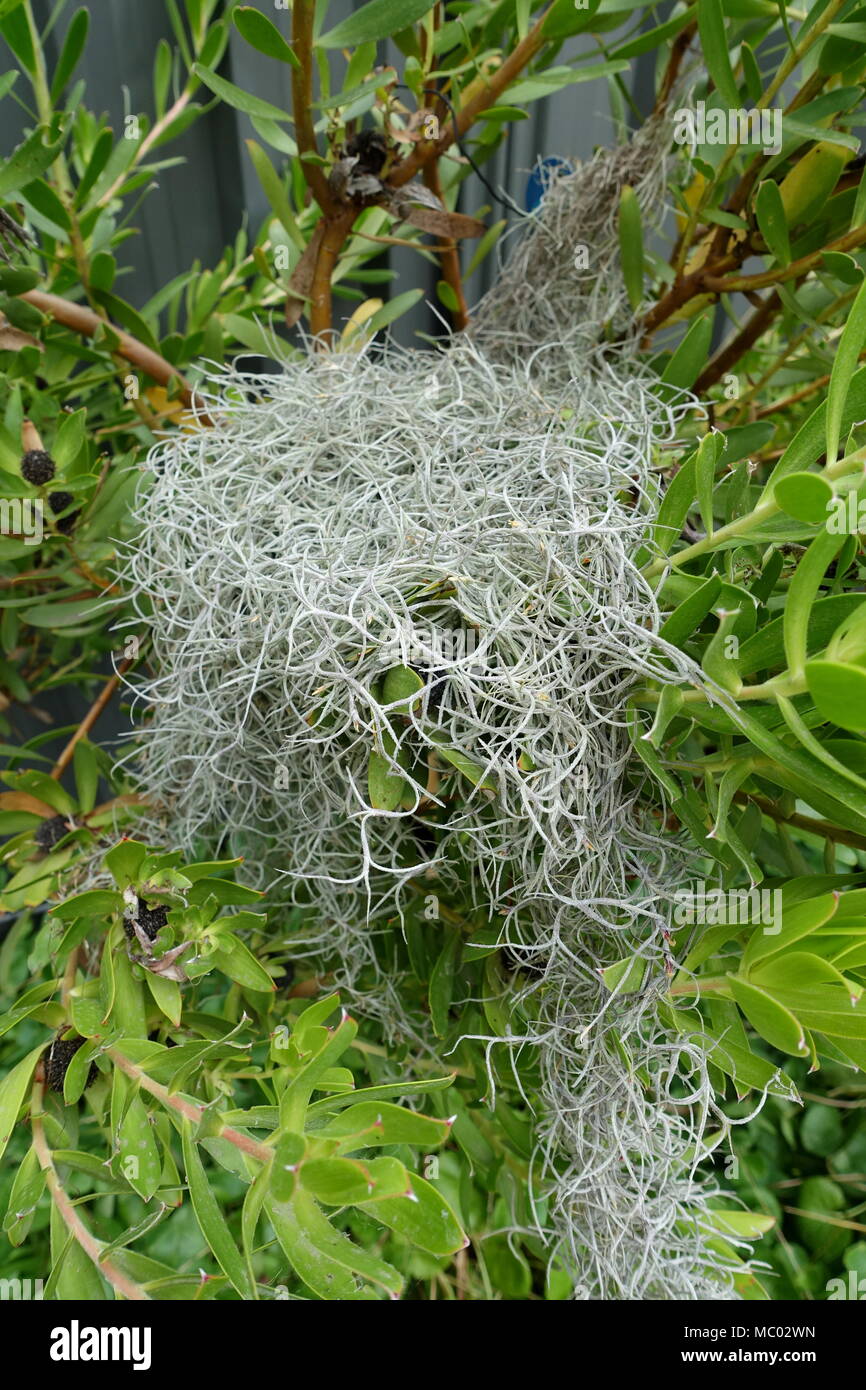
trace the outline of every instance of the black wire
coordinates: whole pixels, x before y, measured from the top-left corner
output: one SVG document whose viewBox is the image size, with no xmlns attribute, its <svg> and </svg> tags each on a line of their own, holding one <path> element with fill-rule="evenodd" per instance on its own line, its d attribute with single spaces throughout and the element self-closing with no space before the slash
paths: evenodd
<svg viewBox="0 0 866 1390">
<path fill-rule="evenodd" d="M 457 133 L 458 127 L 456 113 L 449 99 L 437 89 L 423 88 L 422 94 L 436 96 L 446 107 L 450 115 L 454 131 L 454 142 L 461 154 L 469 164 L 476 175 L 495 201 L 508 211 L 512 212 L 522 219 L 528 216 L 525 210 L 519 207 L 507 193 L 503 195 L 494 189 L 469 152 L 464 146 Z M 395 87 L 409 91 L 413 90 L 406 83 L 394 83 Z"/>
</svg>

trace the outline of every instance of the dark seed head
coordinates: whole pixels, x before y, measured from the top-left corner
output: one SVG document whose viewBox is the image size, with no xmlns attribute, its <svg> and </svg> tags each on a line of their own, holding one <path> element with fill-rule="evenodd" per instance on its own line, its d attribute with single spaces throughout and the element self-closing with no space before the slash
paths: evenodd
<svg viewBox="0 0 866 1390">
<path fill-rule="evenodd" d="M 34 832 L 34 840 L 40 849 L 47 852 L 53 849 L 70 830 L 70 824 L 66 817 L 59 815 L 43 820 Z"/>
<path fill-rule="evenodd" d="M 49 507 L 55 516 L 64 511 L 72 504 L 74 498 L 71 493 L 63 491 L 49 493 L 48 499 Z M 65 534 L 70 533 L 74 528 L 77 519 L 80 514 L 80 510 L 76 510 L 61 518 L 56 524 L 57 529 Z"/>
<path fill-rule="evenodd" d="M 78 1035 L 67 1040 L 62 1037 L 67 1030 L 67 1025 L 63 1025 L 43 1055 L 45 1078 L 48 1089 L 62 1093 L 66 1074 L 73 1057 L 86 1040 Z M 85 1087 L 89 1087 L 99 1074 L 95 1063 L 91 1063 Z"/>
<path fill-rule="evenodd" d="M 290 960 L 285 960 L 282 965 L 282 970 L 279 976 L 273 977 L 273 982 L 276 989 L 281 990 L 289 989 L 294 983 L 296 972 L 294 963 Z"/>
<path fill-rule="evenodd" d="M 383 167 L 388 151 L 387 141 L 382 132 L 372 129 L 360 130 L 346 144 L 346 154 L 359 157 L 356 172 L 378 175 Z"/>
<path fill-rule="evenodd" d="M 163 905 L 159 905 L 151 909 L 140 897 L 136 900 L 138 904 L 137 917 L 137 923 L 151 942 L 155 939 L 160 929 L 167 925 L 167 908 Z M 124 918 L 123 926 L 125 934 L 131 940 L 136 938 L 132 919 Z"/>
<path fill-rule="evenodd" d="M 51 481 L 56 471 L 56 465 L 51 456 L 44 450 L 29 450 L 22 456 L 20 468 L 22 475 L 26 481 L 36 486 L 42 486 Z"/>
<path fill-rule="evenodd" d="M 72 493 L 64 491 L 56 491 L 50 493 L 48 497 L 49 506 L 53 514 L 56 515 L 65 510 L 74 501 Z"/>
</svg>

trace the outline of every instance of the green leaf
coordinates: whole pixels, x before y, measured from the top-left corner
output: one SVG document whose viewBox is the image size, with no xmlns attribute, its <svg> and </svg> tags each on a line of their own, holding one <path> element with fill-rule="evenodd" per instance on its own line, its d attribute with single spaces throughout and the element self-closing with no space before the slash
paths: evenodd
<svg viewBox="0 0 866 1390">
<path fill-rule="evenodd" d="M 22 5 L 10 4 L 6 3 L 0 11 L 2 18 L 0 25 L 0 32 L 8 45 L 26 71 L 31 74 L 35 74 L 37 67 L 37 58 L 27 12 Z"/>
<path fill-rule="evenodd" d="M 40 1165 L 35 1149 L 31 1147 L 27 1152 L 13 1180 L 2 1228 L 13 1246 L 20 1246 L 28 1235 L 37 1206 L 45 1189 L 45 1174 Z"/>
<path fill-rule="evenodd" d="M 784 989 L 778 992 L 778 1000 L 795 1013 L 804 1026 L 830 1037 L 862 1041 L 866 1040 L 866 1003 L 861 999 L 854 1006 L 836 984 L 813 983 L 807 990 Z"/>
<path fill-rule="evenodd" d="M 866 833 L 866 798 L 858 787 L 801 749 L 789 746 L 742 707 L 736 713 L 735 724 L 770 761 L 762 768 L 762 774 L 776 784 L 794 792 L 817 811 L 832 820 L 861 834 Z"/>
<path fill-rule="evenodd" d="M 99 778 L 99 773 L 94 746 L 85 738 L 79 740 L 74 749 L 74 773 L 80 813 L 88 814 L 94 809 Z"/>
<path fill-rule="evenodd" d="M 755 211 L 759 228 L 769 249 L 780 265 L 787 266 L 791 259 L 790 240 L 784 206 L 778 185 L 772 180 L 765 180 L 760 185 L 755 201 Z"/>
<path fill-rule="evenodd" d="M 241 940 L 232 934 L 227 940 L 226 934 L 220 936 L 220 948 L 214 950 L 210 958 L 219 970 L 244 987 L 261 992 L 273 992 L 275 988 L 273 979 Z"/>
<path fill-rule="evenodd" d="M 44 1052 L 46 1045 L 43 1041 L 29 1053 L 0 1080 L 0 1158 L 4 1153 L 12 1134 L 19 1112 L 30 1089 L 36 1065 Z"/>
<path fill-rule="evenodd" d="M 405 1195 L 410 1189 L 409 1175 L 403 1164 L 393 1157 L 384 1157 L 364 1161 L 342 1157 L 308 1159 L 300 1166 L 298 1176 L 301 1185 L 319 1201 L 330 1206 L 350 1205 L 362 1201 Z"/>
<path fill-rule="evenodd" d="M 423 288 L 404 292 L 391 299 L 364 323 L 364 337 L 372 337 L 377 332 L 389 325 L 411 309 L 424 294 Z"/>
<path fill-rule="evenodd" d="M 827 531 L 819 533 L 802 558 L 790 583 L 785 608 L 783 626 L 785 653 L 789 669 L 795 678 L 803 675 L 807 654 L 807 637 L 810 611 L 828 567 L 841 547 L 844 538 Z"/>
<path fill-rule="evenodd" d="M 270 1170 L 269 1189 L 275 1201 L 285 1202 L 290 1200 L 295 1190 L 297 1169 L 306 1155 L 306 1141 L 303 1135 L 292 1131 L 285 1131 L 278 1137 Z"/>
<path fill-rule="evenodd" d="M 710 1230 L 747 1239 L 756 1240 L 775 1226 L 775 1216 L 740 1210 L 718 1210 L 701 1214 L 700 1224 Z"/>
<path fill-rule="evenodd" d="M 291 1130 L 300 1129 L 313 1091 L 321 1088 L 328 1071 L 353 1042 L 358 1030 L 357 1022 L 345 1013 L 334 1032 L 328 1034 L 325 1043 L 297 1074 L 284 1092 L 280 1100 L 280 1126 Z"/>
<path fill-rule="evenodd" d="M 770 993 L 734 975 L 729 975 L 729 980 L 735 1000 L 758 1033 L 773 1046 L 790 1055 L 799 1056 L 807 1055 L 809 1049 L 803 1026 L 795 1016 Z"/>
<path fill-rule="evenodd" d="M 449 1026 L 449 1011 L 452 1003 L 455 979 L 462 951 L 462 936 L 457 930 L 450 932 L 431 972 L 428 989 L 430 1013 L 434 1031 L 438 1037 L 446 1037 Z"/>
<path fill-rule="evenodd" d="M 696 492 L 702 520 L 707 536 L 711 537 L 714 532 L 714 485 L 716 472 L 725 442 L 720 432 L 711 429 L 701 440 L 698 447 L 695 472 Z"/>
<path fill-rule="evenodd" d="M 805 673 L 809 691 L 818 709 L 825 719 L 843 729 L 860 732 L 866 729 L 866 669 L 860 666 L 834 661 L 818 659 L 806 662 Z"/>
<path fill-rule="evenodd" d="M 444 1090 L 453 1085 L 456 1074 L 452 1073 L 446 1076 L 430 1078 L 420 1081 L 406 1081 L 361 1088 L 350 1093 L 323 1098 L 311 1104 L 308 1111 L 310 1115 L 340 1110 L 348 1106 L 353 1107 L 358 1104 L 409 1095 L 422 1095 Z"/>
<path fill-rule="evenodd" d="M 696 480 L 697 450 L 683 462 L 666 489 L 653 530 L 653 545 L 664 555 L 669 554 L 680 535 L 685 520 L 696 497 Z M 647 557 L 646 552 L 640 552 L 637 561 L 642 563 Z"/>
<path fill-rule="evenodd" d="M 182 1140 L 184 1164 L 194 1213 L 203 1236 L 222 1270 L 243 1299 L 253 1299 L 252 1286 L 245 1262 L 236 1245 L 208 1179 L 194 1142 L 189 1122 L 184 1120 L 182 1126 Z"/>
<path fill-rule="evenodd" d="M 146 971 L 145 978 L 148 988 L 157 1006 L 176 1028 L 180 1026 L 182 1009 L 182 994 L 178 983 L 163 976 L 157 975 L 150 971 Z"/>
<path fill-rule="evenodd" d="M 305 248 L 305 239 L 298 225 L 287 194 L 271 161 L 263 149 L 255 141 L 248 139 L 246 144 L 261 184 L 271 208 L 280 223 L 292 241 L 301 249 Z"/>
<path fill-rule="evenodd" d="M 395 666 L 386 672 L 383 683 L 382 696 L 384 705 L 390 705 L 400 701 L 407 701 L 424 688 L 424 681 L 412 668 L 405 666 Z"/>
<path fill-rule="evenodd" d="M 766 962 L 786 951 L 793 945 L 819 929 L 832 919 L 837 909 L 838 898 L 835 893 L 829 892 L 807 900 L 790 907 L 784 906 L 781 931 L 768 932 L 757 926 L 750 938 L 742 958 L 741 969 L 743 973 L 750 972 L 762 962 Z"/>
<path fill-rule="evenodd" d="M 643 300 L 644 290 L 644 259 L 641 211 L 634 189 L 626 184 L 621 191 L 619 203 L 619 245 L 622 274 L 629 302 L 633 312 L 637 313 Z"/>
<path fill-rule="evenodd" d="M 87 890 L 51 907 L 51 915 L 64 921 L 75 921 L 81 918 L 104 917 L 123 907 L 123 900 L 120 894 L 106 889 Z"/>
<path fill-rule="evenodd" d="M 451 312 L 457 312 L 460 306 L 458 297 L 452 286 L 446 280 L 438 280 L 436 287 L 437 295 L 441 303 Z"/>
<path fill-rule="evenodd" d="M 830 1157 L 842 1147 L 844 1140 L 844 1125 L 838 1112 L 826 1105 L 812 1104 L 807 1107 L 800 1126 L 800 1137 L 803 1148 L 809 1153 L 822 1157 Z"/>
<path fill-rule="evenodd" d="M 480 239 L 471 259 L 466 268 L 463 278 L 468 278 L 481 264 L 498 241 L 508 222 L 505 218 L 491 225 Z"/>
<path fill-rule="evenodd" d="M 827 402 L 825 401 L 813 411 L 788 444 L 773 470 L 758 500 L 762 502 L 772 495 L 775 485 L 781 477 L 793 472 L 805 471 L 818 461 L 825 450 L 828 412 Z M 855 373 L 847 392 L 842 417 L 840 436 L 866 418 L 866 366 Z"/>
<path fill-rule="evenodd" d="M 724 106 L 734 109 L 740 108 L 740 96 L 731 65 L 725 23 L 725 16 L 722 0 L 698 0 L 697 7 L 698 26 L 703 60 Z"/>
<path fill-rule="evenodd" d="M 336 993 L 318 1000 L 307 1007 L 295 1024 L 293 1032 L 293 1039 L 300 1051 L 308 1051 L 312 1044 L 309 1040 L 314 1030 L 321 1027 L 340 1005 L 340 995 Z"/>
<path fill-rule="evenodd" d="M 483 767 L 458 749 L 449 746 L 447 734 L 439 731 L 433 731 L 429 735 L 439 754 L 469 780 L 473 784 L 490 793 L 496 793 L 498 789 L 497 785 L 485 771 Z"/>
<path fill-rule="evenodd" d="M 468 1241 L 451 1206 L 438 1189 L 424 1179 L 413 1173 L 411 1180 L 412 1195 L 355 1203 L 362 1210 L 367 1211 L 379 1221 L 423 1250 L 440 1257 L 452 1254 L 466 1247 Z"/>
<path fill-rule="evenodd" d="M 685 389 L 691 388 L 702 370 L 707 364 L 713 328 L 713 314 L 706 313 L 698 316 L 690 326 L 682 341 L 673 353 L 665 367 L 661 378 L 662 382 L 677 387 Z"/>
<path fill-rule="evenodd" d="M 148 847 L 141 842 L 126 838 L 105 854 L 105 864 L 111 873 L 119 888 L 123 889 L 131 883 L 135 883 L 141 868 L 148 854 Z"/>
<path fill-rule="evenodd" d="M 386 38 L 416 23 L 432 8 L 431 0 L 371 0 L 317 40 L 318 46 L 328 49 L 341 48 L 352 48 L 362 43 Z"/>
<path fill-rule="evenodd" d="M 828 389 L 826 419 L 826 444 L 827 466 L 831 468 L 837 459 L 845 406 L 849 391 L 866 338 L 866 281 L 864 281 L 848 313 L 844 328 L 837 348 Z"/>
<path fill-rule="evenodd" d="M 545 17 L 541 32 L 546 40 L 561 39 L 581 33 L 592 26 L 592 21 L 601 4 L 601 0 L 586 0 L 581 4 L 576 4 L 574 0 L 554 0 Z"/>
<path fill-rule="evenodd" d="M 41 277 L 39 272 L 31 268 L 22 266 L 7 266 L 0 263 L 0 290 L 11 296 L 19 295 L 34 287 L 38 284 Z"/>
<path fill-rule="evenodd" d="M 784 662 L 783 618 L 779 617 L 766 624 L 740 645 L 738 664 L 741 674 L 767 669 L 774 670 Z M 863 597 L 858 594 L 841 594 L 819 599 L 813 604 L 809 616 L 807 636 L 807 651 L 812 654 L 822 651 L 840 622 L 860 606 Z"/>
<path fill-rule="evenodd" d="M 145 1106 L 139 1095 L 134 1095 L 129 1103 L 120 1126 L 119 1139 L 118 1167 L 137 1194 L 148 1202 L 160 1185 L 162 1168 L 158 1144 Z"/>
<path fill-rule="evenodd" d="M 828 984 L 837 986 L 847 1002 L 853 1006 L 863 993 L 862 987 L 848 980 L 835 965 L 810 951 L 785 951 L 760 964 L 752 972 L 753 982 L 775 994 L 799 990 L 809 991 L 815 983 Z"/>
<path fill-rule="evenodd" d="M 254 96 L 196 62 L 193 67 L 194 73 L 222 100 L 234 108 L 250 116 L 281 122 L 289 120 L 289 114 L 272 104 Z"/>
<path fill-rule="evenodd" d="M 109 1297 L 105 1284 L 93 1262 L 67 1228 L 56 1206 L 52 1202 L 50 1220 L 52 1267 L 51 1274 L 43 1291 L 43 1297 L 51 1301 L 72 1301 L 86 1303 L 93 1301 L 107 1301 Z"/>
<path fill-rule="evenodd" d="M 45 127 L 39 127 L 0 164 L 0 198 L 7 198 L 35 180 L 54 160 L 65 142 L 65 129 L 56 121 L 50 130 Z"/>
<path fill-rule="evenodd" d="M 32 626 L 51 629 L 86 626 L 98 619 L 107 620 L 117 605 L 117 600 L 96 597 L 72 602 L 59 602 L 38 604 L 22 610 L 20 615 L 22 620 Z"/>
<path fill-rule="evenodd" d="M 797 1093 L 793 1084 L 777 1067 L 726 1037 L 711 1045 L 707 1045 L 707 1056 L 710 1061 L 733 1080 L 739 1095 L 752 1090 L 764 1091 L 788 1100 L 797 1099 Z"/>
<path fill-rule="evenodd" d="M 721 577 L 714 573 L 703 584 L 679 604 L 665 620 L 658 633 L 661 639 L 681 648 L 687 638 L 691 636 L 708 615 L 718 599 L 722 585 Z"/>
<path fill-rule="evenodd" d="M 252 6 L 241 6 L 233 11 L 232 17 L 237 30 L 246 41 L 259 52 L 288 64 L 300 72 L 301 64 L 288 42 L 269 18 L 258 9 Z"/>
<path fill-rule="evenodd" d="M 362 1102 L 351 1107 L 313 1131 L 316 1138 L 323 1137 L 338 1140 L 338 1153 L 345 1154 L 356 1150 L 395 1144 L 408 1144 L 428 1150 L 439 1146 L 448 1139 L 451 1127 L 448 1121 L 432 1118 L 398 1105 L 382 1102 Z"/>
<path fill-rule="evenodd" d="M 103 962 L 107 972 L 103 982 L 106 988 L 104 999 L 106 1019 L 110 1014 L 113 1025 L 128 1037 L 147 1038 L 147 1020 L 142 981 L 133 975 L 132 964 L 127 953 L 125 939 L 121 933 L 119 945 L 113 951 L 106 946 L 103 955 Z"/>
<path fill-rule="evenodd" d="M 392 764 L 385 755 L 373 750 L 370 754 L 368 769 L 368 792 L 371 806 L 378 810 L 395 811 L 399 805 L 407 786 L 406 779 L 392 771 Z M 383 742 L 393 757 L 394 741 L 390 736 L 384 735 Z M 406 754 L 402 748 L 399 756 L 401 760 L 405 760 Z"/>
<path fill-rule="evenodd" d="M 642 989 L 647 974 L 648 962 L 640 956 L 629 956 L 601 970 L 601 974 L 604 984 L 612 993 L 625 994 L 637 992 Z"/>
<path fill-rule="evenodd" d="M 540 100 L 570 85 L 609 77 L 630 70 L 630 63 L 624 59 L 609 62 L 553 68 L 532 73 L 508 88 L 507 96 L 510 102 L 518 104 Z"/>
<path fill-rule="evenodd" d="M 809 472 L 798 472 L 786 475 L 775 485 L 774 496 L 779 506 L 788 514 L 809 525 L 820 525 L 826 523 L 833 498 L 832 485 L 821 475 Z"/>
<path fill-rule="evenodd" d="M 86 43 L 89 26 L 89 11 L 85 8 L 81 8 L 74 15 L 69 25 L 52 81 L 50 94 L 52 103 L 58 104 L 61 95 L 78 63 Z"/>
<path fill-rule="evenodd" d="M 369 1283 L 380 1287 L 396 1298 L 402 1290 L 403 1280 L 395 1269 L 333 1228 L 310 1194 L 298 1189 L 289 1202 L 267 1201 L 266 1209 L 278 1241 L 295 1272 L 316 1296 L 324 1300 L 366 1300 L 376 1296 Z M 370 1282 L 358 1288 L 357 1275 Z"/>
</svg>

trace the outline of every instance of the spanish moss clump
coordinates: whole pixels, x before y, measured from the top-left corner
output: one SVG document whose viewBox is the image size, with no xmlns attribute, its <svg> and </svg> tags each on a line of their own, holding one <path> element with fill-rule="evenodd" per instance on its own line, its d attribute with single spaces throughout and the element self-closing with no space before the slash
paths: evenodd
<svg viewBox="0 0 866 1390">
<path fill-rule="evenodd" d="M 699 680 L 690 660 L 661 641 L 655 594 L 634 563 L 659 502 L 653 466 L 658 444 L 671 439 L 689 402 L 660 396 L 630 346 L 617 267 L 614 209 L 622 182 L 631 181 L 648 217 L 658 204 L 666 133 L 651 126 L 638 145 L 553 181 L 543 209 L 479 315 L 477 331 L 440 352 L 331 353 L 289 362 L 278 377 L 224 371 L 203 400 L 214 426 L 172 438 L 152 457 L 153 482 L 140 499 L 141 538 L 127 572 L 152 631 L 154 676 L 138 698 L 152 709 L 140 765 L 146 790 L 166 808 L 174 843 L 218 842 L 317 910 L 305 950 L 348 990 L 361 988 L 385 1027 L 432 1051 L 428 1022 L 405 1014 L 399 980 L 379 966 L 377 943 L 418 894 L 470 897 L 498 925 L 533 1020 L 521 1035 L 486 1039 L 490 1048 L 537 1049 L 544 1079 L 538 1168 L 550 1186 L 551 1212 L 542 1229 L 587 1298 L 696 1298 L 731 1295 L 724 1257 L 709 1250 L 699 1220 L 713 1191 L 695 1174 L 713 1097 L 701 1040 L 670 1037 L 657 1018 L 656 989 L 620 999 L 605 992 L 599 970 L 636 950 L 662 975 L 670 899 L 683 874 L 675 847 L 647 820 L 627 783 L 627 700 L 636 680 Z M 397 798 L 370 798 L 370 753 L 403 785 Z M 592 239 L 592 282 L 574 272 L 574 241 Z"/>
<path fill-rule="evenodd" d="M 534 377 L 564 389 L 579 384 L 580 372 L 574 373 L 585 353 L 595 357 L 605 332 L 612 337 L 629 333 L 631 316 L 618 262 L 618 205 L 622 187 L 629 184 L 636 193 L 645 223 L 654 225 L 663 211 L 666 171 L 672 146 L 670 118 L 663 116 L 650 118 L 628 144 L 598 152 L 592 159 L 569 170 L 557 165 L 549 174 L 541 214 L 528 221 L 500 276 L 475 312 L 471 332 L 490 357 L 513 366 L 531 360 Z M 622 354 L 614 350 L 610 359 L 619 365 Z"/>
</svg>

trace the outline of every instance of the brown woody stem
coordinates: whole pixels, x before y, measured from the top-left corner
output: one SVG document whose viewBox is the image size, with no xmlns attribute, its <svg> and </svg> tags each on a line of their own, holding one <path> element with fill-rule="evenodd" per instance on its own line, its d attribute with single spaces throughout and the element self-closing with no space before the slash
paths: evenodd
<svg viewBox="0 0 866 1390">
<path fill-rule="evenodd" d="M 88 734 L 108 704 L 118 686 L 123 675 L 133 663 L 132 658 L 122 662 L 116 673 L 108 680 L 83 720 L 61 753 L 50 774 L 52 778 L 59 779 L 74 756 L 75 748 L 79 741 Z"/>
<path fill-rule="evenodd" d="M 174 365 L 139 341 L 111 323 L 110 330 L 118 337 L 118 353 L 164 387 L 173 380 L 178 383 L 178 392 L 185 405 L 193 408 L 193 389 Z M 105 327 L 105 321 L 91 309 L 56 295 L 34 289 L 22 293 L 19 297 L 70 329 L 91 338 L 101 327 Z M 206 417 L 201 416 L 203 423 L 209 423 Z"/>
<path fill-rule="evenodd" d="M 171 1093 L 163 1086 L 150 1078 L 144 1070 L 115 1048 L 108 1048 L 107 1052 L 116 1066 L 164 1105 L 195 1125 L 199 1125 L 207 1114 L 207 1108 L 189 1100 L 177 1093 Z M 241 1151 L 266 1164 L 273 1158 L 273 1148 L 237 1131 L 229 1126 L 222 1126 L 218 1131 L 219 1137 L 225 1139 Z"/>
<path fill-rule="evenodd" d="M 123 1297 L 131 1301 L 149 1301 L 149 1294 L 125 1274 L 110 1259 L 102 1257 L 102 1245 L 87 1228 L 65 1191 L 55 1168 L 42 1123 L 42 1082 L 37 1080 L 32 1088 L 31 1123 L 34 1150 L 46 1178 L 46 1184 L 54 1204 L 67 1229 L 98 1270 Z"/>
<path fill-rule="evenodd" d="M 494 104 L 540 49 L 546 40 L 542 35 L 542 29 L 552 6 L 545 9 L 526 36 L 490 77 L 478 75 L 465 89 L 461 106 L 457 113 L 456 127 L 452 121 L 436 141 L 418 145 L 411 155 L 393 170 L 389 182 L 394 188 L 405 185 L 428 164 L 446 151 L 453 142 L 465 134 L 481 112 Z"/>
<path fill-rule="evenodd" d="M 294 0 L 292 15 L 292 45 L 300 66 L 292 68 L 293 113 L 297 146 L 305 179 L 323 212 L 327 214 L 333 209 L 333 202 L 327 180 L 321 166 L 303 159 L 304 154 L 316 155 L 318 151 L 312 113 L 313 91 L 312 75 L 313 69 L 313 39 L 315 0 Z"/>
<path fill-rule="evenodd" d="M 782 305 L 780 297 L 776 292 L 765 298 L 749 319 L 740 332 L 713 358 L 704 371 L 698 378 L 693 389 L 699 394 L 713 385 L 732 369 L 742 356 L 761 336 L 776 315 L 780 312 Z"/>
<path fill-rule="evenodd" d="M 460 258 L 456 242 L 452 241 L 444 249 L 439 250 L 439 261 L 443 279 L 453 292 L 457 306 L 452 312 L 453 327 L 455 331 L 463 331 L 469 324 L 469 312 L 462 281 Z M 424 166 L 423 179 L 426 186 L 444 203 L 438 160 L 434 160 Z"/>
<path fill-rule="evenodd" d="M 323 239 L 318 254 L 310 298 L 310 320 L 311 330 L 319 350 L 324 350 L 330 347 L 333 335 L 332 322 L 332 278 L 338 257 L 349 234 L 356 215 L 356 209 L 351 207 L 341 211 L 334 219 L 327 222 Z"/>
</svg>

